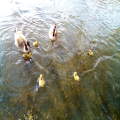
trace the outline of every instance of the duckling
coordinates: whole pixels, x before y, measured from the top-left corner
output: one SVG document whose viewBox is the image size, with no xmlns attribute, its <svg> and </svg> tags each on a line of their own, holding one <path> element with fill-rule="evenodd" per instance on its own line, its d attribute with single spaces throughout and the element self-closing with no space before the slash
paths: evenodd
<svg viewBox="0 0 120 120">
<path fill-rule="evenodd" d="M 30 51 L 29 53 L 25 53 L 22 55 L 25 61 L 26 60 L 30 60 L 32 56 L 32 53 Z"/>
<path fill-rule="evenodd" d="M 33 46 L 36 47 L 40 46 L 39 45 L 39 42 L 37 40 L 33 42 Z"/>
<path fill-rule="evenodd" d="M 41 73 L 38 79 L 39 88 L 40 87 L 44 87 L 45 86 L 45 82 L 44 78 L 42 74 Z"/>
<path fill-rule="evenodd" d="M 92 50 L 90 48 L 88 51 L 88 55 L 91 56 L 95 55 L 94 54 Z"/>
<path fill-rule="evenodd" d="M 52 25 L 49 31 L 49 37 L 51 41 L 52 42 L 53 42 L 57 39 L 57 35 L 56 24 Z"/>
<path fill-rule="evenodd" d="M 73 74 L 74 80 L 79 81 L 80 81 L 80 77 L 78 76 L 77 72 L 74 72 Z"/>
<path fill-rule="evenodd" d="M 26 115 L 24 115 L 25 119 L 26 120 L 26 119 L 29 120 L 33 120 L 34 119 L 33 116 L 32 111 L 28 111 Z"/>
<path fill-rule="evenodd" d="M 22 52 L 26 53 L 31 51 L 30 48 L 30 43 L 25 37 L 22 32 L 23 31 L 16 31 L 15 36 L 15 43 L 16 47 L 20 49 Z"/>
</svg>

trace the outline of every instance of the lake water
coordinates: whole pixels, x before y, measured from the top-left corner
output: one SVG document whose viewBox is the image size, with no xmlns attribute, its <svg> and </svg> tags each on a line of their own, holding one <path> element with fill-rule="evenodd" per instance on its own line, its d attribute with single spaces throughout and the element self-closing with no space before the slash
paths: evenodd
<svg viewBox="0 0 120 120">
<path fill-rule="evenodd" d="M 0 120 L 120 120 L 120 1 L 118 0 L 3 0 L 0 4 Z M 14 44 L 14 34 L 16 28 L 23 31 L 24 34 L 31 43 L 37 39 L 40 43 L 40 48 L 32 48 L 33 58 L 33 63 L 25 63 L 20 53 Z M 50 25 L 55 23 L 57 24 L 58 34 L 58 39 L 52 47 L 48 35 Z M 46 81 L 46 86 L 35 91 L 35 87 L 37 83 L 37 78 L 43 73 Z M 73 74 L 76 70 L 80 78 L 80 82 L 73 80 Z M 89 56 L 88 53 L 89 48 L 93 50 L 95 56 Z"/>
</svg>

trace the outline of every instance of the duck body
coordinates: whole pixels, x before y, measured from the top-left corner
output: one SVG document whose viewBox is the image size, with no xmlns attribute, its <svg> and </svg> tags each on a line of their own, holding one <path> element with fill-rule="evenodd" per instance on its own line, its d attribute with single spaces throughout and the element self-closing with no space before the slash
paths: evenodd
<svg viewBox="0 0 120 120">
<path fill-rule="evenodd" d="M 15 43 L 16 47 L 20 49 L 22 52 L 26 53 L 31 51 L 30 48 L 30 43 L 29 42 L 25 37 L 22 32 L 23 31 L 16 31 L 15 36 Z"/>
<path fill-rule="evenodd" d="M 44 87 L 45 85 L 45 81 L 42 74 L 41 73 L 38 79 L 39 88 L 40 87 Z"/>
<path fill-rule="evenodd" d="M 55 24 L 51 26 L 49 32 L 49 37 L 52 42 L 54 42 L 57 38 L 57 33 L 56 24 Z"/>
<path fill-rule="evenodd" d="M 37 40 L 33 42 L 33 46 L 36 47 L 40 46 L 39 45 L 39 42 Z"/>
<path fill-rule="evenodd" d="M 21 56 L 23 56 L 24 60 L 28 61 L 28 60 L 32 59 L 32 53 L 30 51 L 29 53 L 25 53 Z"/>
<path fill-rule="evenodd" d="M 88 54 L 89 56 L 93 56 L 94 54 L 94 52 L 90 49 L 89 48 Z"/>
<path fill-rule="evenodd" d="M 74 80 L 79 81 L 80 81 L 80 77 L 78 76 L 77 72 L 74 72 L 73 74 Z"/>
</svg>

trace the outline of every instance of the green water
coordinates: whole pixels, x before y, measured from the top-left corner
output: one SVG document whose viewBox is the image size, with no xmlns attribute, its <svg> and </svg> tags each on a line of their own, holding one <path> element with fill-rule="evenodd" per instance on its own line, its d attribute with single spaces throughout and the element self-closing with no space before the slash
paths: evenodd
<svg viewBox="0 0 120 120">
<path fill-rule="evenodd" d="M 72 120 L 120 120 L 120 54 L 120 0 L 46 0 L 4 0 L 0 5 L 0 120 Z M 40 48 L 32 48 L 33 58 L 33 62 L 27 65 L 22 58 L 20 53 L 14 44 L 14 33 L 16 28 L 22 30 L 26 37 L 31 43 L 37 39 L 40 43 Z M 49 26 L 54 23 L 57 23 L 58 35 L 58 40 L 53 47 L 48 37 Z M 46 82 L 46 87 L 42 88 L 35 92 L 35 88 L 39 74 L 44 74 Z M 80 82 L 73 80 L 73 74 L 76 70 L 80 78 Z M 88 50 L 93 49 L 94 56 L 88 56 Z"/>
</svg>

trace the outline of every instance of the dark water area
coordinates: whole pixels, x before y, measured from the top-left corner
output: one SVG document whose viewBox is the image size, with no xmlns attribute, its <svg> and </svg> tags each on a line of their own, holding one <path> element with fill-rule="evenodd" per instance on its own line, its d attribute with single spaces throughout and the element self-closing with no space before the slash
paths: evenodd
<svg viewBox="0 0 120 120">
<path fill-rule="evenodd" d="M 120 120 L 120 1 L 118 0 L 5 0 L 0 2 L 0 120 Z M 16 28 L 21 29 L 26 37 L 31 43 L 37 39 L 40 43 L 40 47 L 38 48 L 32 49 L 33 57 L 33 62 L 27 65 L 22 58 L 20 53 L 14 44 L 14 34 Z M 58 34 L 58 39 L 53 47 L 51 44 L 48 35 L 50 25 L 55 23 L 57 24 Z M 46 81 L 46 86 L 35 92 L 35 87 L 37 83 L 37 78 L 43 73 Z M 72 74 L 76 71 L 80 77 L 80 81 L 75 81 Z M 94 56 L 88 56 L 88 50 L 93 49 Z"/>
</svg>

